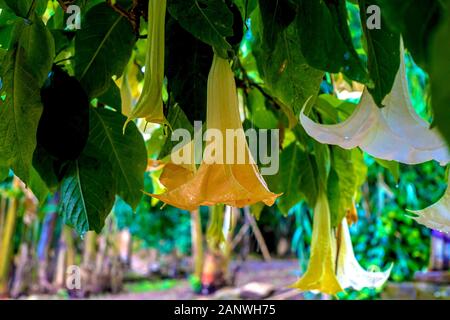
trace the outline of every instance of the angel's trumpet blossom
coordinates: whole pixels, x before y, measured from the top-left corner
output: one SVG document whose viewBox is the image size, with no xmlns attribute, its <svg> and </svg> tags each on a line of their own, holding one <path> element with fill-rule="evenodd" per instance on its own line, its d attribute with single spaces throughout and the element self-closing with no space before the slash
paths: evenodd
<svg viewBox="0 0 450 320">
<path fill-rule="evenodd" d="M 395 79 L 391 93 L 383 100 L 384 108 L 379 109 L 368 91 L 364 91 L 359 105 L 351 116 L 344 122 L 334 125 L 322 125 L 314 122 L 304 114 L 303 109 L 300 116 L 300 122 L 308 134 L 320 143 L 338 145 L 346 149 L 358 147 L 372 156 L 386 160 L 392 160 L 407 164 L 417 164 L 436 159 L 442 166 L 450 161 L 450 155 L 446 143 L 436 129 L 430 129 L 428 123 L 419 117 L 413 108 L 409 97 L 404 58 L 404 47 L 401 43 L 401 60 L 400 67 Z"/>
<path fill-rule="evenodd" d="M 343 290 L 335 274 L 335 257 L 333 247 L 332 235 L 329 206 L 327 196 L 325 192 L 319 192 L 318 198 L 314 210 L 313 230 L 311 244 L 311 251 L 310 258 L 306 272 L 292 287 L 305 291 L 311 291 L 316 290 L 328 294 L 335 294 Z"/>
<path fill-rule="evenodd" d="M 411 218 L 415 219 L 419 223 L 424 225 L 432 229 L 447 233 L 450 233 L 450 178 L 449 176 L 448 186 L 446 191 L 442 198 L 432 205 L 422 210 L 415 211 L 407 210 L 417 216 Z"/>
<path fill-rule="evenodd" d="M 347 220 L 345 217 L 341 223 L 338 229 L 337 244 L 338 242 L 337 251 L 338 251 L 337 258 L 337 268 L 336 272 L 339 283 L 343 289 L 352 288 L 356 290 L 360 290 L 364 288 L 377 288 L 382 286 L 388 279 L 393 265 L 391 265 L 385 272 L 371 272 L 363 269 L 358 262 L 354 254 L 349 230 Z"/>
<path fill-rule="evenodd" d="M 193 210 L 202 205 L 208 206 L 220 203 L 236 207 L 244 207 L 261 201 L 268 205 L 272 205 L 278 196 L 269 190 L 256 165 L 253 160 L 244 135 L 239 113 L 237 91 L 233 73 L 228 61 L 214 54 L 213 63 L 208 77 L 207 94 L 207 130 L 206 135 L 211 134 L 206 145 L 203 159 L 198 169 L 194 174 L 172 179 L 173 185 L 166 184 L 167 191 L 163 194 L 153 196 L 166 203 L 185 210 Z M 225 138 L 229 129 L 238 132 L 237 137 L 241 143 L 233 143 L 231 150 Z M 172 165 L 170 174 L 165 172 L 163 174 L 166 178 L 177 173 L 173 169 L 182 171 L 186 169 L 176 165 Z M 242 156 L 247 160 L 243 163 L 233 160 Z M 244 148 L 237 150 L 239 145 Z M 227 145 L 226 149 L 222 145 Z M 180 182 L 184 179 L 184 183 Z"/>
<path fill-rule="evenodd" d="M 164 75 L 164 54 L 165 28 L 166 0 L 149 0 L 148 9 L 148 29 L 147 50 L 145 68 L 144 84 L 142 93 L 136 106 L 132 109 L 127 122 L 139 118 L 145 118 L 147 122 L 158 123 L 162 124 L 167 122 L 164 116 L 163 109 L 163 102 L 162 98 Z"/>
</svg>

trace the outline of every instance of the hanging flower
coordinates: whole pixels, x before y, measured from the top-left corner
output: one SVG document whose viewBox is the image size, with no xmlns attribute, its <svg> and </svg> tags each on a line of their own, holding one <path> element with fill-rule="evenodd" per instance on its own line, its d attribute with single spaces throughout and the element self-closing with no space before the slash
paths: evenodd
<svg viewBox="0 0 450 320">
<path fill-rule="evenodd" d="M 279 195 L 270 192 L 256 165 L 253 160 L 244 135 L 239 113 L 237 91 L 233 73 L 228 61 L 214 54 L 213 63 L 208 77 L 207 100 L 207 140 L 203 160 L 197 171 L 193 173 L 193 169 L 187 170 L 193 174 L 181 175 L 183 168 L 178 165 L 172 165 L 167 172 L 163 172 L 163 183 L 167 188 L 167 192 L 159 195 L 151 195 L 164 202 L 179 208 L 187 210 L 193 210 L 202 205 L 207 206 L 221 203 L 236 207 L 244 207 L 261 201 L 271 206 Z M 226 143 L 227 128 L 237 132 L 238 143 Z M 224 145 L 234 145 L 231 149 L 222 150 Z M 234 160 L 243 157 L 247 160 L 243 163 Z M 238 147 L 243 147 L 243 153 Z M 169 180 L 176 183 L 167 183 Z"/>
<path fill-rule="evenodd" d="M 328 294 L 336 294 L 343 290 L 336 276 L 335 269 L 335 259 L 333 247 L 332 234 L 330 219 L 330 214 L 328 201 L 326 193 L 322 191 L 318 193 L 318 198 L 314 210 L 314 215 L 313 230 L 311 244 L 310 258 L 306 272 L 292 287 L 305 291 L 311 291 L 316 290 Z"/>
<path fill-rule="evenodd" d="M 441 199 L 434 204 L 422 210 L 415 211 L 407 210 L 415 215 L 413 218 L 419 223 L 424 225 L 432 229 L 447 233 L 450 233 L 450 178 L 449 176 L 448 186 L 444 195 Z"/>
<path fill-rule="evenodd" d="M 137 104 L 130 112 L 127 123 L 132 120 L 139 118 L 144 118 L 149 122 L 162 124 L 167 122 L 164 116 L 162 96 L 164 76 L 164 54 L 165 28 L 166 0 L 149 0 L 148 9 L 148 25 L 147 52 L 145 66 L 144 86 L 139 100 Z"/>
<path fill-rule="evenodd" d="M 331 227 L 329 206 L 327 196 L 325 192 L 320 192 L 314 210 L 314 216 L 312 240 L 311 245 L 311 254 L 306 273 L 292 286 L 303 291 L 317 291 L 328 294 L 336 294 L 349 287 L 359 290 L 366 287 L 371 288 L 377 288 L 384 284 L 391 272 L 392 266 L 383 272 L 369 272 L 363 269 L 359 264 L 354 255 L 347 219 L 348 218 L 344 218 L 337 231 L 337 237 Z"/>
<path fill-rule="evenodd" d="M 379 109 L 368 91 L 364 91 L 359 105 L 354 113 L 344 122 L 334 125 L 324 125 L 315 123 L 303 113 L 303 109 L 300 116 L 300 122 L 308 134 L 321 143 L 338 145 L 346 149 L 358 147 L 372 156 L 386 160 L 392 160 L 408 164 L 419 164 L 433 159 L 444 165 L 450 161 L 450 155 L 446 144 L 436 129 L 430 129 L 429 124 L 420 118 L 413 108 L 409 97 L 404 58 L 404 50 L 402 42 L 400 51 L 401 60 L 400 67 L 395 79 L 391 93 L 383 100 L 384 108 Z"/>
<path fill-rule="evenodd" d="M 349 230 L 347 220 L 345 217 L 341 223 L 338 229 L 337 243 L 338 243 L 337 249 L 338 253 L 337 264 L 337 270 L 336 270 L 338 281 L 343 289 L 352 288 L 356 290 L 360 290 L 364 288 L 377 288 L 382 286 L 386 282 L 390 275 L 393 265 L 391 265 L 385 272 L 370 272 L 363 269 L 358 262 L 354 254 Z"/>
</svg>

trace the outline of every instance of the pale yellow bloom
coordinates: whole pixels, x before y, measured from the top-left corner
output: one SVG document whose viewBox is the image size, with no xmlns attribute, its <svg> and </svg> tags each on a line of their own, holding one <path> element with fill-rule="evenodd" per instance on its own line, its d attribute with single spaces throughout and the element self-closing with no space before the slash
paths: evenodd
<svg viewBox="0 0 450 320">
<path fill-rule="evenodd" d="M 257 167 L 252 158 L 246 141 L 244 139 L 244 155 L 248 162 L 240 164 L 229 163 L 225 160 L 227 153 L 215 152 L 217 145 L 226 141 L 210 141 L 206 146 L 203 161 L 195 174 L 193 168 L 188 169 L 184 166 L 176 165 L 172 163 L 163 174 L 163 183 L 167 188 L 167 192 L 160 195 L 151 195 L 164 202 L 179 208 L 187 210 L 193 210 L 202 205 L 207 206 L 221 203 L 236 207 L 244 207 L 261 201 L 268 205 L 272 205 L 278 196 L 269 190 Z M 239 115 L 237 91 L 233 73 L 228 61 L 215 55 L 208 79 L 207 98 L 207 130 L 214 129 L 224 137 L 226 136 L 226 129 L 237 129 L 243 132 L 242 125 Z M 238 156 L 236 146 L 233 153 Z"/>
<path fill-rule="evenodd" d="M 326 193 L 322 191 L 318 193 L 318 198 L 314 210 L 313 230 L 311 244 L 310 257 L 306 273 L 292 286 L 303 291 L 317 291 L 328 294 L 336 294 L 343 290 L 336 276 L 335 265 L 335 259 L 333 247 L 332 234 L 330 219 L 330 213 L 328 201 Z"/>
<path fill-rule="evenodd" d="M 165 28 L 166 0 L 149 0 L 148 11 L 148 27 L 147 50 L 145 69 L 144 84 L 141 96 L 136 106 L 131 111 L 128 117 L 128 121 L 140 118 L 145 118 L 148 122 L 164 124 L 168 121 L 164 118 L 162 94 L 163 92 L 164 70 L 164 56 Z"/>
</svg>

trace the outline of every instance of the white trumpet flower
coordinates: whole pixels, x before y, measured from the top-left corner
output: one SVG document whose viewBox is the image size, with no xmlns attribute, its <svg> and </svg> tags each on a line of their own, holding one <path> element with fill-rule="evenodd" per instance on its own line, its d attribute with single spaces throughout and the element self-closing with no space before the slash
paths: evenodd
<svg viewBox="0 0 450 320">
<path fill-rule="evenodd" d="M 407 211 L 413 213 L 417 217 L 411 217 L 419 223 L 433 229 L 446 233 L 450 233 L 450 176 L 449 178 L 448 186 L 445 193 L 442 198 L 432 205 L 422 210 L 413 211 L 409 210 Z"/>
<path fill-rule="evenodd" d="M 346 149 L 358 147 L 369 154 L 377 158 L 396 161 L 407 164 L 417 164 L 436 159 L 442 166 L 450 162 L 450 154 L 444 140 L 436 129 L 430 129 L 429 124 L 418 116 L 413 107 L 409 97 L 404 56 L 403 42 L 401 48 L 401 60 L 400 67 L 395 79 L 391 93 L 383 100 L 384 108 L 379 109 L 367 89 L 363 92 L 359 105 L 352 115 L 344 122 L 333 125 L 317 124 L 304 114 L 304 107 L 300 115 L 300 122 L 308 134 L 317 141 L 326 144 L 338 145 Z"/>
<path fill-rule="evenodd" d="M 356 290 L 360 290 L 364 288 L 377 288 L 382 286 L 388 279 L 393 266 L 393 263 L 385 272 L 373 272 L 367 271 L 361 267 L 356 258 L 353 249 L 347 220 L 345 217 L 341 223 L 339 230 L 337 241 L 339 244 L 338 249 L 336 273 L 339 283 L 343 289 L 352 288 Z"/>
</svg>

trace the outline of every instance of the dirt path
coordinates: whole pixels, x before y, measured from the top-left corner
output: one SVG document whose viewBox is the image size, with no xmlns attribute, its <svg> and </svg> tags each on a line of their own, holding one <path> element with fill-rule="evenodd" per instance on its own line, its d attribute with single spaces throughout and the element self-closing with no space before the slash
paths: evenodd
<svg viewBox="0 0 450 320">
<path fill-rule="evenodd" d="M 240 268 L 236 276 L 236 287 L 240 287 L 246 284 L 254 281 L 258 282 L 269 283 L 275 286 L 275 297 L 279 296 L 288 299 L 298 299 L 302 297 L 286 287 L 297 280 L 298 270 L 298 264 L 296 260 L 275 260 L 267 263 L 259 261 L 250 261 L 240 264 Z M 116 295 L 102 295 L 93 299 L 109 299 L 132 300 L 151 300 L 158 299 L 165 300 L 218 299 L 224 299 L 234 297 L 236 291 L 231 288 L 226 288 L 218 292 L 212 296 L 205 296 L 197 295 L 193 293 L 187 280 L 181 280 L 173 287 L 163 291 L 158 291 L 139 293 L 123 293 Z"/>
</svg>

